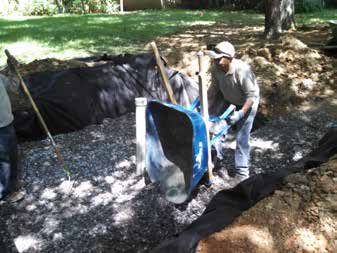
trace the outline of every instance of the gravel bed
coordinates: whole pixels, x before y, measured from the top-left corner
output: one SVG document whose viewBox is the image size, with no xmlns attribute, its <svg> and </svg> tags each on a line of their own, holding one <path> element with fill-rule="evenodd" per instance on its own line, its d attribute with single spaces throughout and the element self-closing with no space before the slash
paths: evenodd
<svg viewBox="0 0 337 253">
<path fill-rule="evenodd" d="M 89 126 L 81 131 L 56 136 L 55 140 L 60 146 L 66 163 L 72 172 L 70 181 L 57 163 L 53 151 L 46 140 L 20 144 L 21 159 L 19 173 L 20 190 L 25 193 L 25 198 L 18 203 L 2 202 L 0 206 L 1 214 L 1 236 L 6 238 L 7 243 L 15 245 L 19 252 L 148 252 L 163 240 L 180 231 L 202 214 L 207 204 L 217 191 L 234 186 L 233 183 L 223 170 L 215 171 L 215 183 L 210 189 L 201 184 L 196 188 L 187 202 L 180 205 L 175 205 L 165 200 L 157 184 L 145 184 L 143 178 L 136 175 L 135 156 L 135 115 L 133 113 L 114 119 L 107 119 L 100 125 Z M 251 141 L 252 145 L 252 174 L 282 169 L 300 158 L 314 148 L 332 121 L 327 114 L 317 111 L 298 112 L 271 120 L 263 127 L 253 132 Z M 233 143 L 229 142 L 224 165 L 229 169 L 233 167 Z"/>
</svg>

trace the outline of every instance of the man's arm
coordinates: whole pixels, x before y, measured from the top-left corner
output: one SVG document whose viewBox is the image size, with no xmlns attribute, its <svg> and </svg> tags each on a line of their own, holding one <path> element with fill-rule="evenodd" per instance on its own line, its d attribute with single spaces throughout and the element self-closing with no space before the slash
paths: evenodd
<svg viewBox="0 0 337 253">
<path fill-rule="evenodd" d="M 244 113 L 247 113 L 254 103 L 255 99 L 258 99 L 259 95 L 259 87 L 257 83 L 256 78 L 254 74 L 250 68 L 249 68 L 243 73 L 242 78 L 242 87 L 246 96 L 246 100 L 244 104 L 241 109 Z"/>
<path fill-rule="evenodd" d="M 254 100 L 251 98 L 247 98 L 244 104 L 241 109 L 244 113 L 245 114 L 247 113 L 254 103 Z"/>
</svg>

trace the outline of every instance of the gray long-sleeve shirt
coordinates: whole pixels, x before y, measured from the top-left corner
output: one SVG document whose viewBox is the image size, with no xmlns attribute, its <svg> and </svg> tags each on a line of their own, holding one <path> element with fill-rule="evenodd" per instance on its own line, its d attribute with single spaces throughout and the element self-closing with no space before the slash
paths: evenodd
<svg viewBox="0 0 337 253">
<path fill-rule="evenodd" d="M 9 80 L 5 77 L 6 76 L 0 75 L 0 127 L 5 127 L 12 123 L 13 119 L 13 116 L 10 101 L 7 93 L 6 88 L 9 84 Z"/>
<path fill-rule="evenodd" d="M 254 100 L 258 98 L 260 93 L 258 85 L 254 74 L 251 69 L 249 65 L 238 59 L 233 59 L 230 66 L 228 73 L 226 73 L 217 66 L 212 67 L 212 82 L 208 92 L 208 96 L 211 101 L 220 90 L 225 100 L 232 104 L 239 105 L 243 105 L 248 98 L 250 98 Z"/>
</svg>

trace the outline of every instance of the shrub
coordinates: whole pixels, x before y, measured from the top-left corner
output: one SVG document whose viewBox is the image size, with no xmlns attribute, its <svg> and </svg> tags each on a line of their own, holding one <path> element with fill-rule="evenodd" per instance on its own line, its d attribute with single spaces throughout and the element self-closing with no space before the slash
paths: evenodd
<svg viewBox="0 0 337 253">
<path fill-rule="evenodd" d="M 295 9 L 297 13 L 306 13 L 322 11 L 324 7 L 324 1 L 322 0 L 295 0 Z"/>
<path fill-rule="evenodd" d="M 82 14 L 89 13 L 111 13 L 115 12 L 119 10 L 119 1 L 115 0 L 72 0 L 68 5 L 67 12 L 72 13 Z"/>
<path fill-rule="evenodd" d="M 58 12 L 53 0 L 0 0 L 1 2 L 0 15 L 5 16 L 14 15 L 52 15 Z"/>
<path fill-rule="evenodd" d="M 28 5 L 22 14 L 25 15 L 31 15 L 35 16 L 46 15 L 53 15 L 57 13 L 57 7 L 55 4 L 51 3 L 47 0 L 32 0 L 30 5 Z"/>
<path fill-rule="evenodd" d="M 1 4 L 0 13 L 1 16 L 7 16 L 15 14 L 18 15 L 53 15 L 59 13 L 74 13 L 78 14 L 93 13 L 111 13 L 119 11 L 119 0 L 58 0 L 0 0 Z"/>
</svg>

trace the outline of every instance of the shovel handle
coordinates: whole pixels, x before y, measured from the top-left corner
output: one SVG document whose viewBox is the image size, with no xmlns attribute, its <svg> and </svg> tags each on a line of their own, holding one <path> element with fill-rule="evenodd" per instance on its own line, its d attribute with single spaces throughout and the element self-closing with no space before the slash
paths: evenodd
<svg viewBox="0 0 337 253">
<path fill-rule="evenodd" d="M 201 109 L 202 116 L 204 120 L 206 127 L 207 148 L 208 162 L 208 178 L 211 185 L 211 183 L 213 176 L 213 166 L 211 158 L 210 133 L 209 135 L 209 122 L 208 124 L 209 118 L 208 108 L 207 89 L 205 82 L 204 84 L 203 75 L 204 75 L 203 70 L 203 57 L 204 53 L 200 50 L 197 55 L 198 56 L 199 70 L 198 74 L 199 86 L 199 93 Z"/>
<path fill-rule="evenodd" d="M 5 53 L 8 59 L 8 63 L 15 73 L 19 79 L 21 85 L 31 104 L 46 134 L 50 140 L 55 152 L 57 159 L 64 168 L 64 160 L 59 149 L 56 144 L 44 120 L 34 100 L 31 95 L 30 91 L 28 90 L 27 86 L 24 81 L 16 66 L 15 62 L 16 62 L 15 58 L 13 57 L 7 49 L 5 49 Z"/>
</svg>

